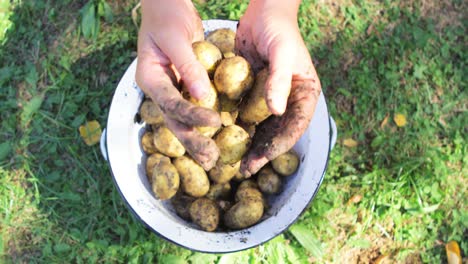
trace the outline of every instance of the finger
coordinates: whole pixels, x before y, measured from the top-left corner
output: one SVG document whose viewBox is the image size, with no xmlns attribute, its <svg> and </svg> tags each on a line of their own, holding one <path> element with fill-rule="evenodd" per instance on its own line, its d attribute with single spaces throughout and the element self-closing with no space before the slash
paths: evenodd
<svg viewBox="0 0 468 264">
<path fill-rule="evenodd" d="M 202 136 L 198 131 L 170 118 L 166 118 L 166 123 L 168 127 L 176 136 L 181 142 L 184 146 L 192 158 L 196 161 L 207 171 L 214 167 L 219 157 L 219 149 L 213 140 L 207 137 Z"/>
<path fill-rule="evenodd" d="M 314 110 L 320 94 L 321 88 L 317 78 L 310 79 L 293 82 L 293 89 L 288 101 L 288 109 L 283 116 L 272 116 L 259 125 L 252 141 L 254 143 L 247 156 L 244 157 L 241 164 L 241 173 L 246 176 L 254 174 L 260 169 L 269 161 L 274 159 L 278 156 L 292 148 L 306 130 L 314 113 Z"/>
<path fill-rule="evenodd" d="M 163 103 L 159 103 L 159 104 L 163 112 L 170 117 L 189 126 L 198 126 L 221 127 L 221 120 L 219 114 L 214 110 L 202 107 L 196 106 L 182 98 L 178 90 L 174 87 L 172 87 L 177 93 L 177 98 L 169 98 L 173 95 L 168 95 L 166 99 L 159 99 Z M 160 98 L 164 95 L 159 94 L 159 98 Z M 165 90 L 164 88 L 161 90 Z"/>
<path fill-rule="evenodd" d="M 167 55 L 167 56 L 174 65 L 180 75 L 181 79 L 183 80 L 192 96 L 197 99 L 201 99 L 209 93 L 210 81 L 206 69 L 198 62 L 193 52 L 192 45 L 192 40 L 185 37 L 184 34 L 180 34 L 176 29 L 171 31 L 167 31 L 167 34 L 164 34 L 165 40 L 158 42 L 159 46 L 163 53 Z"/>
<path fill-rule="evenodd" d="M 145 92 L 149 96 L 158 104 L 163 112 L 170 117 L 189 126 L 206 126 L 217 127 L 221 126 L 221 122 L 219 114 L 211 109 L 195 106 L 184 99 L 183 98 L 178 90 L 173 84 L 172 79 L 167 75 L 168 67 L 163 67 L 158 60 L 154 60 L 151 56 L 141 56 L 138 61 L 137 68 L 136 80 L 138 84 Z"/>
<path fill-rule="evenodd" d="M 291 84 L 294 59 L 294 55 L 296 52 L 295 48 L 296 48 L 291 40 L 279 39 L 271 45 L 268 51 L 269 59 L 269 77 L 266 82 L 265 87 L 265 96 L 268 108 L 275 115 L 281 115 L 285 112 L 288 98 L 291 88 Z"/>
</svg>

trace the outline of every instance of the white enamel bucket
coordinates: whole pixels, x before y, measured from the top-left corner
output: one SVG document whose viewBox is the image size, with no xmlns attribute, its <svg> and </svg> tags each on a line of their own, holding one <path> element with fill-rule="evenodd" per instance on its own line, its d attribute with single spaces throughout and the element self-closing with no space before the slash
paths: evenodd
<svg viewBox="0 0 468 264">
<path fill-rule="evenodd" d="M 145 125 L 136 122 L 135 118 L 144 95 L 135 82 L 136 59 L 129 67 L 119 83 L 112 100 L 108 118 L 107 127 L 101 139 L 101 150 L 104 157 L 109 163 L 115 184 L 121 196 L 135 216 L 152 231 L 162 237 L 178 245 L 196 251 L 214 253 L 222 253 L 238 251 L 257 246 L 271 239 L 285 231 L 298 218 L 315 196 L 323 179 L 327 165 L 330 152 L 336 141 L 336 127 L 334 121 L 329 115 L 325 98 L 322 92 L 316 108 L 315 114 L 307 130 L 294 148 L 300 155 L 301 161 L 299 170 L 293 175 L 288 177 L 286 186 L 281 194 L 271 199 L 272 207 L 265 213 L 264 220 L 254 226 L 244 230 L 228 232 L 209 232 L 201 231 L 192 224 L 178 217 L 169 202 L 157 200 L 152 194 L 145 172 L 145 162 L 146 156 L 140 144 L 140 139 L 144 131 Z M 237 21 L 215 20 L 203 21 L 205 31 L 209 32 L 218 28 L 229 28 L 236 30 Z"/>
</svg>

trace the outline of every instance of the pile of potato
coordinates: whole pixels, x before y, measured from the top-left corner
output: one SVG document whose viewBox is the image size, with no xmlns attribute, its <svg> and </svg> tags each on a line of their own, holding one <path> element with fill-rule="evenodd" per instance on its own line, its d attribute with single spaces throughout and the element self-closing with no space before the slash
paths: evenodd
<svg viewBox="0 0 468 264">
<path fill-rule="evenodd" d="M 170 199 L 178 215 L 185 220 L 192 221 L 205 231 L 232 229 L 236 230 L 246 228 L 258 223 L 269 206 L 266 197 L 281 192 L 283 183 L 283 177 L 293 174 L 298 169 L 299 159 L 296 153 L 292 150 L 280 156 L 265 166 L 255 175 L 247 179 L 239 173 L 241 159 L 248 151 L 256 126 L 271 115 L 263 95 L 264 86 L 268 76 L 267 69 L 262 70 L 255 76 L 249 63 L 243 58 L 234 54 L 235 33 L 228 29 L 220 29 L 212 32 L 207 36 L 206 41 L 193 42 L 193 49 L 197 58 L 206 69 L 213 82 L 208 96 L 202 100 L 197 100 L 189 95 L 186 87 L 182 87 L 181 92 L 186 99 L 195 105 L 212 109 L 219 112 L 223 124 L 221 128 L 205 127 L 197 127 L 198 131 L 205 136 L 213 138 L 220 150 L 220 157 L 213 169 L 206 171 L 186 153 L 184 147 L 166 126 L 160 108 L 149 99 L 145 99 L 140 108 L 140 115 L 147 125 L 147 130 L 142 137 L 141 141 L 144 151 L 148 156 L 146 163 L 146 172 L 156 198 L 163 200 Z"/>
</svg>

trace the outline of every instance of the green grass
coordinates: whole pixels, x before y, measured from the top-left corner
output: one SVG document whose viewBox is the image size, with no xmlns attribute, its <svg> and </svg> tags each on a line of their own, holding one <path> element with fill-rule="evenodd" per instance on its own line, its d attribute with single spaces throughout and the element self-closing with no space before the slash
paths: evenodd
<svg viewBox="0 0 468 264">
<path fill-rule="evenodd" d="M 314 202 L 289 231 L 260 247 L 235 254 L 211 255 L 192 252 L 168 243 L 144 228 L 127 210 L 112 182 L 108 167 L 101 157 L 97 146 L 87 147 L 79 136 L 78 127 L 88 120 L 97 120 L 104 126 L 113 91 L 126 68 L 135 57 L 137 30 L 132 22 L 131 11 L 137 1 L 109 1 L 113 12 L 112 23 L 102 18 L 96 39 L 86 40 L 81 34 L 80 10 L 88 1 L 16 1 L 0 0 L 0 28 L 9 28 L 0 34 L 0 187 L 0 262 L 69 262 L 248 263 L 367 263 L 385 254 L 398 263 L 440 263 L 446 261 L 444 244 L 452 239 L 458 242 L 464 254 L 468 254 L 467 171 L 468 94 L 466 84 L 466 3 L 462 1 L 360 1 L 341 0 L 336 2 L 304 0 L 300 9 L 299 19 L 301 30 L 318 70 L 331 113 L 338 123 L 339 140 L 332 153 L 325 180 Z M 198 1 L 197 7 L 203 19 L 214 18 L 239 19 L 248 1 Z M 401 112 L 409 120 L 405 127 L 397 127 L 392 118 Z M 344 147 L 343 139 L 352 138 L 359 144 L 355 147 Z M 387 116 L 388 124 L 380 126 Z"/>
</svg>

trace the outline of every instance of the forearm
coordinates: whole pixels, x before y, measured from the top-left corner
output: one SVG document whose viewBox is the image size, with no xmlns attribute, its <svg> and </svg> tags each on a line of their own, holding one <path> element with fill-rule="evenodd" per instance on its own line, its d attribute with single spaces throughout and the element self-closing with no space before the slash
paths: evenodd
<svg viewBox="0 0 468 264">
<path fill-rule="evenodd" d="M 301 0 L 286 0 L 288 1 L 282 0 L 251 0 L 248 7 L 246 12 L 250 12 L 259 14 L 266 13 L 275 13 L 279 15 L 282 15 L 297 19 L 297 14 Z"/>
<path fill-rule="evenodd" d="M 142 14 L 142 18 L 144 22 L 146 20 L 151 22 L 153 27 L 155 22 L 157 18 L 164 18 L 162 22 L 167 23 L 167 19 L 169 18 L 182 20 L 184 15 L 185 16 L 188 14 L 193 14 L 197 15 L 197 12 L 191 0 L 170 0 L 172 1 L 164 0 L 141 0 Z"/>
<path fill-rule="evenodd" d="M 164 0 L 141 0 L 141 4 L 143 9 L 146 7 L 151 6 L 163 6 L 166 4 L 178 6 L 183 5 L 189 6 L 193 6 L 193 4 L 191 0 L 170 0 L 172 1 Z"/>
</svg>

